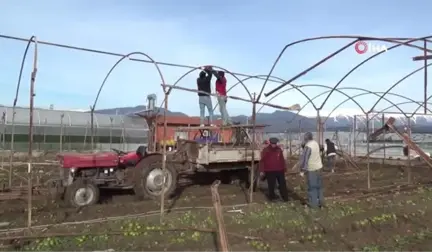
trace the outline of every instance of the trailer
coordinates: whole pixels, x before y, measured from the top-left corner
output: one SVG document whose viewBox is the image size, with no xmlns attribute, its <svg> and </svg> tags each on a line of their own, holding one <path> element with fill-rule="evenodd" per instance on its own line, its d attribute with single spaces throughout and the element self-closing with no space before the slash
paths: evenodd
<svg viewBox="0 0 432 252">
<path fill-rule="evenodd" d="M 224 127 L 202 126 L 177 127 L 178 136 L 188 136 L 191 134 L 182 134 L 180 133 L 198 132 L 198 134 L 194 134 L 192 139 L 183 138 L 177 137 L 175 149 L 166 153 L 166 176 L 165 193 L 168 195 L 174 192 L 178 185 L 177 180 L 180 173 L 218 172 L 235 170 L 244 171 L 244 177 L 247 187 L 256 186 L 257 179 L 251 182 L 249 173 L 254 169 L 255 174 L 258 174 L 258 166 L 262 149 L 260 144 L 263 140 L 263 130 L 266 125 L 250 125 L 239 124 Z M 159 198 L 162 191 L 163 174 L 161 169 L 163 156 L 159 150 L 155 152 L 148 152 L 147 156 L 136 166 L 136 179 L 134 189 L 136 194 L 143 198 Z M 255 134 L 254 141 L 251 134 Z"/>
</svg>

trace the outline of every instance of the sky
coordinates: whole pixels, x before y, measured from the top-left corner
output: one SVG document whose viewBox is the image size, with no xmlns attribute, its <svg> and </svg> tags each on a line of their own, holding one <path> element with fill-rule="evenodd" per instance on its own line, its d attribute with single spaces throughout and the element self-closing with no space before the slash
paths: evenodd
<svg viewBox="0 0 432 252">
<path fill-rule="evenodd" d="M 319 0 L 288 1 L 276 0 L 272 1 L 244 0 L 229 1 L 163 0 L 158 1 L 136 0 L 116 1 L 112 0 L 36 1 L 0 1 L 0 34 L 29 39 L 33 34 L 40 41 L 46 41 L 125 54 L 136 52 L 145 53 L 156 61 L 175 63 L 193 66 L 214 65 L 228 70 L 253 75 L 267 75 L 284 46 L 295 41 L 313 37 L 337 35 L 351 35 L 385 37 L 423 37 L 432 35 L 427 11 L 432 7 L 432 2 L 427 0 L 396 1 L 392 0 L 371 1 Z M 39 44 L 37 61 L 38 67 L 35 85 L 35 106 L 48 109 L 51 104 L 57 109 L 87 109 L 94 104 L 97 93 L 106 75 L 120 57 L 110 56 L 55 47 Z M 162 81 L 154 65 L 124 59 L 113 71 L 107 80 L 96 105 L 96 109 L 142 105 L 146 104 L 146 96 L 155 92 L 159 106 L 163 100 Z M 412 57 L 424 54 L 421 50 L 402 46 L 376 57 L 355 71 L 340 84 L 349 95 L 365 93 L 349 87 L 360 88 L 374 92 L 385 92 L 396 82 L 411 72 L 423 66 L 423 62 L 412 62 Z M 271 75 L 288 80 L 348 43 L 353 39 L 328 39 L 300 43 L 286 49 Z M 359 55 L 352 46 L 292 83 L 307 86 L 301 89 L 311 98 L 330 89 L 312 85 L 333 86 L 352 68 L 372 55 L 372 51 Z M 26 43 L 18 41 L 0 38 L 0 104 L 7 105 L 13 104 L 20 66 Z M 168 109 L 192 115 L 199 115 L 198 100 L 196 93 L 174 90 L 168 98 Z M 419 102 L 423 101 L 423 71 L 419 71 L 391 90 Z M 29 106 L 29 90 L 34 50 L 33 44 L 27 56 L 18 101 L 19 106 Z M 262 96 L 260 101 L 287 106 L 297 103 L 303 106 L 309 101 L 299 92 L 293 89 L 273 98 Z M 173 84 L 190 69 L 160 66 L 166 84 Z M 230 100 L 227 106 L 231 115 L 251 115 L 252 104 L 240 101 Z M 327 114 L 347 98 L 336 91 L 323 107 L 321 114 Z M 377 94 L 359 95 L 356 100 L 367 112 L 377 100 Z M 194 71 L 177 83 L 181 87 L 196 88 L 196 79 L 199 71 Z M 251 79 L 244 82 L 249 92 L 258 94 L 261 90 L 264 80 Z M 362 113 L 357 105 L 351 101 L 340 106 L 336 113 Z M 238 84 L 229 94 L 249 98 L 248 92 Z M 309 103 L 301 113 L 305 115 L 316 115 L 314 107 Z M 407 102 L 405 98 L 389 95 L 385 97 L 395 103 Z M 413 111 L 419 106 L 405 103 L 400 109 L 409 112 Z M 391 105 L 386 101 L 380 101 L 374 111 L 383 110 Z M 279 83 L 268 82 L 263 93 L 273 90 Z M 322 95 L 312 101 L 319 108 L 327 95 Z M 228 74 L 228 88 L 239 81 Z M 271 113 L 275 109 L 258 105 L 259 111 Z M 389 47 L 393 44 L 377 41 L 372 46 Z M 141 55 L 135 55 L 139 59 L 147 59 Z"/>
</svg>

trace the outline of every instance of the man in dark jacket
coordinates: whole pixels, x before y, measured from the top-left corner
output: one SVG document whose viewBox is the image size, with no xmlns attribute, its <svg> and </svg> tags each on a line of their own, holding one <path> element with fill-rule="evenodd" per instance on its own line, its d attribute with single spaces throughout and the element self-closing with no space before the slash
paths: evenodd
<svg viewBox="0 0 432 252">
<path fill-rule="evenodd" d="M 268 182 L 269 198 L 272 200 L 276 199 L 275 191 L 276 181 L 278 182 L 280 195 L 284 201 L 288 201 L 288 194 L 285 176 L 286 165 L 285 160 L 282 149 L 277 145 L 279 139 L 275 138 L 269 138 L 270 145 L 262 151 L 261 155 L 261 159 L 259 165 L 260 175 L 261 177 L 265 176 Z"/>
<path fill-rule="evenodd" d="M 335 165 L 336 151 L 335 145 L 330 139 L 326 139 L 325 141 L 326 145 L 327 165 L 327 169 L 332 172 L 334 172 Z"/>
<path fill-rule="evenodd" d="M 212 126 L 213 114 L 212 101 L 210 96 L 211 92 L 211 81 L 213 73 L 212 67 L 208 66 L 203 68 L 203 71 L 200 72 L 199 77 L 197 80 L 198 91 L 200 112 L 200 122 L 201 126 L 205 126 L 205 111 L 206 107 L 209 115 L 209 122 Z"/>
</svg>

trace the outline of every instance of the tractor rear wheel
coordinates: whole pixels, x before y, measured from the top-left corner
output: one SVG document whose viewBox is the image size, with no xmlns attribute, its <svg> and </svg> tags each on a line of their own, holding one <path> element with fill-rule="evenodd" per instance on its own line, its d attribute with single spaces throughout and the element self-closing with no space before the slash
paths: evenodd
<svg viewBox="0 0 432 252">
<path fill-rule="evenodd" d="M 148 199 L 159 199 L 161 195 L 164 181 L 165 181 L 165 187 L 164 193 L 166 197 L 171 196 L 175 191 L 177 187 L 178 175 L 177 171 L 173 165 L 166 161 L 165 174 L 165 180 L 162 168 L 162 155 L 154 155 L 143 159 L 139 162 L 135 168 L 136 172 L 134 178 L 135 179 L 134 186 L 134 191 L 139 200 Z"/>
<path fill-rule="evenodd" d="M 96 204 L 99 200 L 100 191 L 98 187 L 94 184 L 90 182 L 82 180 L 76 180 L 70 185 L 66 189 L 64 198 L 67 205 L 74 207 L 81 207 Z"/>
</svg>

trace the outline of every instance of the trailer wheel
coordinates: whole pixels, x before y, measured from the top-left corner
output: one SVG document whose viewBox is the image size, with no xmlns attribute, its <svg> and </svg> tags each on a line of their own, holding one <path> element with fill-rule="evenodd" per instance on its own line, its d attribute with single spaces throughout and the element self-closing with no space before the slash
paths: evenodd
<svg viewBox="0 0 432 252">
<path fill-rule="evenodd" d="M 162 155 L 155 155 L 145 158 L 139 162 L 135 168 L 136 169 L 135 176 L 134 191 L 139 200 L 148 199 L 157 199 L 161 196 L 164 177 L 162 169 Z M 165 191 L 164 189 L 165 196 L 169 196 L 173 194 L 177 187 L 177 183 L 178 177 L 177 171 L 173 165 L 167 162 L 166 165 L 166 172 Z"/>
<path fill-rule="evenodd" d="M 249 189 L 252 184 L 254 193 L 257 189 L 260 181 L 259 180 L 259 164 L 257 161 L 254 165 L 254 178 L 253 182 L 250 181 L 251 171 L 250 167 L 248 170 L 247 176 L 248 176 L 246 181 L 247 181 L 246 185 L 248 189 Z"/>
<path fill-rule="evenodd" d="M 77 207 L 81 207 L 95 204 L 99 201 L 100 191 L 98 187 L 94 184 L 90 182 L 82 180 L 75 180 L 71 185 L 67 187 L 64 198 L 66 202 L 69 206 Z"/>
</svg>

